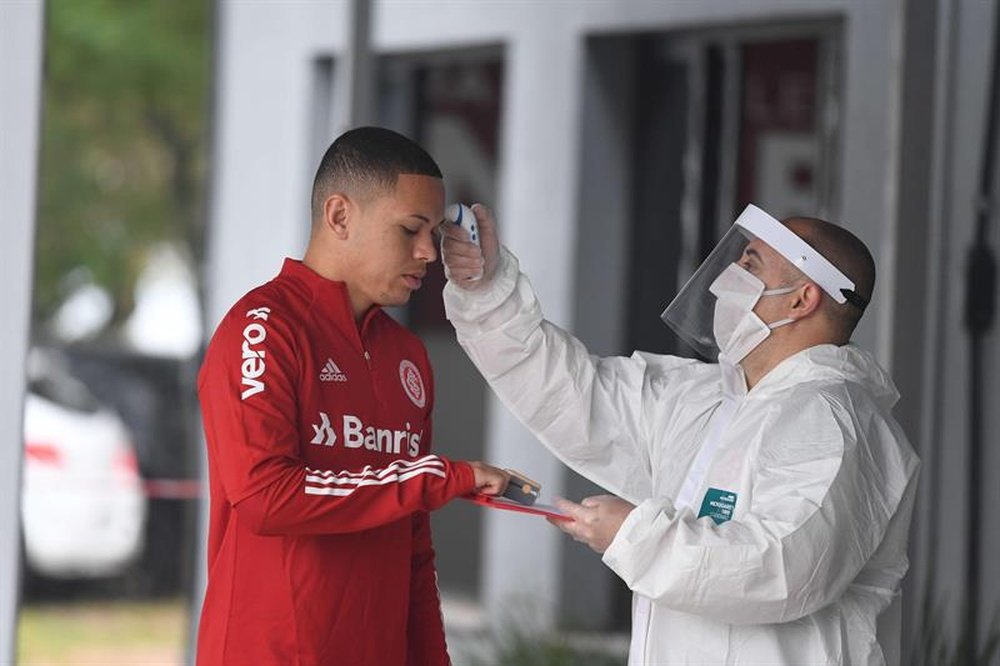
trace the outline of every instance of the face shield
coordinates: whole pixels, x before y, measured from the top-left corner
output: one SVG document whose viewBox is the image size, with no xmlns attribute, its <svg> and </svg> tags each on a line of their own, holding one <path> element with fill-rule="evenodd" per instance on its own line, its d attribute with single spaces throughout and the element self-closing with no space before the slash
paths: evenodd
<svg viewBox="0 0 1000 666">
<path fill-rule="evenodd" d="M 748 205 L 735 222 L 661 315 L 662 319 L 687 343 L 704 358 L 715 360 L 720 352 L 713 330 L 715 318 L 717 296 L 712 292 L 720 293 L 716 281 L 729 266 L 739 261 L 751 239 L 760 239 L 802 272 L 839 303 L 861 301 L 860 297 L 853 291 L 854 283 L 832 264 L 787 227 L 756 206 Z M 750 311 L 762 292 L 758 292 L 746 306 Z"/>
</svg>

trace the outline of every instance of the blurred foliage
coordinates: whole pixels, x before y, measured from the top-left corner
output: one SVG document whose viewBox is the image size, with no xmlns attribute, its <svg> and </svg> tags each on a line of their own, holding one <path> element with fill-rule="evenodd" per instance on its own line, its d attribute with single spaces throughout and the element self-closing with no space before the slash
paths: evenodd
<svg viewBox="0 0 1000 666">
<path fill-rule="evenodd" d="M 46 321 L 65 296 L 75 276 L 88 275 L 111 294 L 115 307 L 114 321 L 122 321 L 132 309 L 134 286 L 148 248 L 161 241 L 174 242 L 190 251 L 197 262 L 201 255 L 210 75 L 212 3 L 208 0 L 48 0 L 47 7 L 43 124 L 33 318 L 36 324 Z"/>
<path fill-rule="evenodd" d="M 524 628 L 518 622 L 506 621 L 489 636 L 487 654 L 467 654 L 465 659 L 474 666 L 623 666 L 627 660 L 627 654 L 617 654 L 613 647 L 597 644 L 592 641 L 575 640 L 570 634 L 553 632 L 541 633 Z"/>
<path fill-rule="evenodd" d="M 498 650 L 494 660 L 477 661 L 475 666 L 624 666 L 625 662 L 624 658 L 593 650 L 586 650 L 574 648 L 565 641 L 554 638 L 530 640 L 525 637 L 520 637 L 514 641 L 503 643 Z"/>
<path fill-rule="evenodd" d="M 20 608 L 17 646 L 18 656 L 17 663 L 23 666 L 61 664 L 91 664 L 133 666 L 140 664 L 183 664 L 188 616 L 188 607 L 185 601 L 177 599 L 154 601 L 112 601 L 88 600 L 84 603 L 65 602 L 29 605 Z"/>
</svg>

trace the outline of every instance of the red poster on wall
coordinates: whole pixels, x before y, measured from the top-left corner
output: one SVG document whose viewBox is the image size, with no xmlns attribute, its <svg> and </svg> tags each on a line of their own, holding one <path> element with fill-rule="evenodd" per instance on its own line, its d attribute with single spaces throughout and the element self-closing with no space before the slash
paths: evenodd
<svg viewBox="0 0 1000 666">
<path fill-rule="evenodd" d="M 756 203 L 775 215 L 815 214 L 819 203 L 818 172 L 820 160 L 820 142 L 818 116 L 818 42 L 814 38 L 788 41 L 747 44 L 742 47 L 742 90 L 738 171 L 735 210 L 741 210 L 748 203 Z"/>
</svg>

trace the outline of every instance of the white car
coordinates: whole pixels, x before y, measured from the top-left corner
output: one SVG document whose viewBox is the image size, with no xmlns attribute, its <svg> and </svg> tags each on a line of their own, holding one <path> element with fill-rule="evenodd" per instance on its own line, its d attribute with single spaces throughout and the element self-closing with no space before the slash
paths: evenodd
<svg viewBox="0 0 1000 666">
<path fill-rule="evenodd" d="M 21 506 L 26 563 L 32 572 L 51 578 L 85 578 L 108 577 L 122 573 L 141 553 L 147 508 L 133 444 L 127 428 L 115 413 L 98 403 L 86 387 L 67 373 L 47 374 L 30 378 L 24 413 L 24 455 Z"/>
</svg>

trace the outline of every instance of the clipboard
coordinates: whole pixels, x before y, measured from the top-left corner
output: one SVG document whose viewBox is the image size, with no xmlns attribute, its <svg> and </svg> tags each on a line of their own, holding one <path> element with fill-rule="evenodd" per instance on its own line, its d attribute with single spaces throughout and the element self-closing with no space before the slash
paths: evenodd
<svg viewBox="0 0 1000 666">
<path fill-rule="evenodd" d="M 543 516 L 559 520 L 569 521 L 574 519 L 561 512 L 557 507 L 544 504 L 523 505 L 502 497 L 479 494 L 462 495 L 461 498 L 486 507 Z"/>
</svg>

